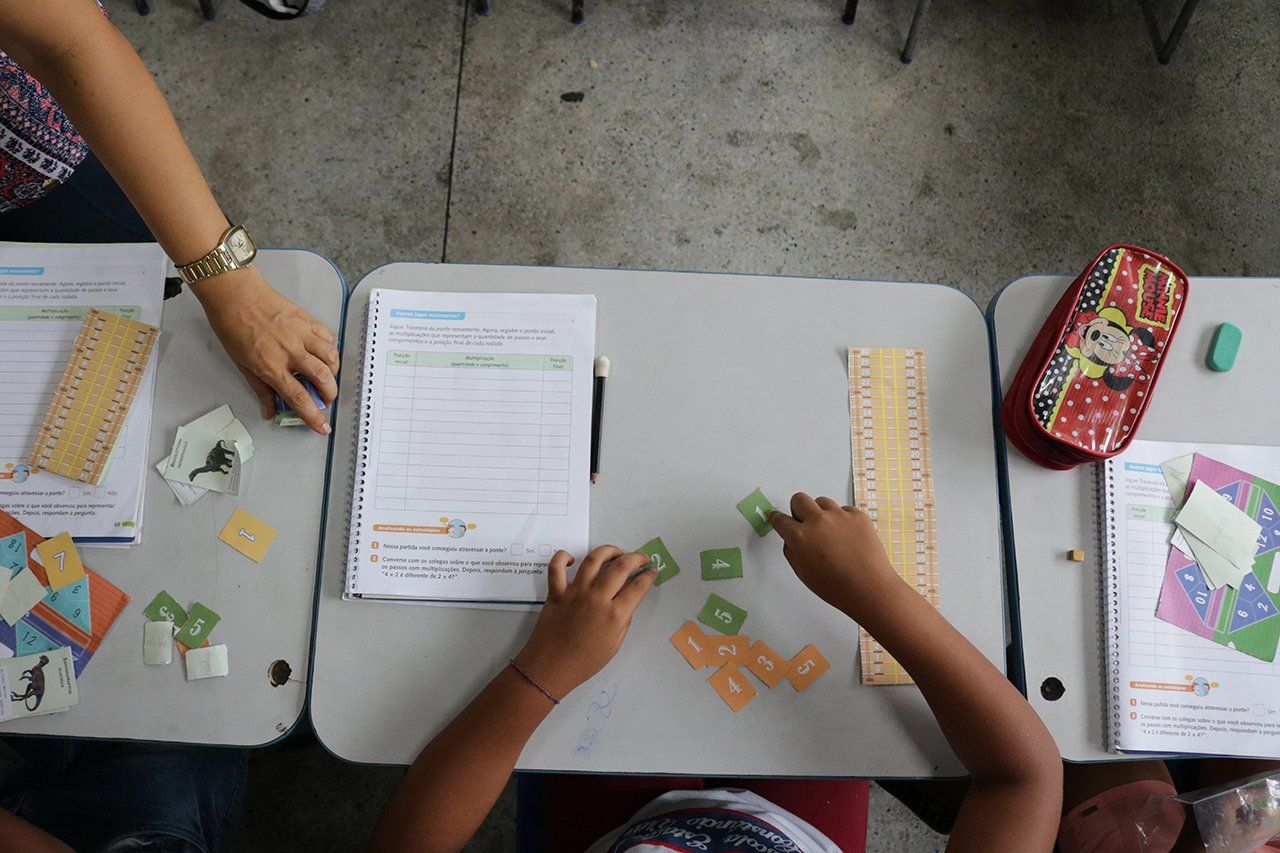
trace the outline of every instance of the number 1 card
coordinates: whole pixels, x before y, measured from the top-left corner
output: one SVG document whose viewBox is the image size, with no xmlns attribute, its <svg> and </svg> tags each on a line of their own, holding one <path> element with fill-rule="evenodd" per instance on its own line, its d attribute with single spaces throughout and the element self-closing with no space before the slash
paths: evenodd
<svg viewBox="0 0 1280 853">
<path fill-rule="evenodd" d="M 278 533 L 274 528 L 242 509 L 237 508 L 219 535 L 219 539 L 256 562 L 261 562 Z"/>
</svg>

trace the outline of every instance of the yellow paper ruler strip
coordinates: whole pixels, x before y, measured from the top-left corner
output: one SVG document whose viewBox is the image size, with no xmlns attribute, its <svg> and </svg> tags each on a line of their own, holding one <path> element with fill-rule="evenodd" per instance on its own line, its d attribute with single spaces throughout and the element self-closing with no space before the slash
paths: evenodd
<svg viewBox="0 0 1280 853">
<path fill-rule="evenodd" d="M 97 484 L 101 481 L 109 455 L 119 436 L 137 391 L 160 330 L 152 326 L 91 308 L 86 314 L 28 460 L 31 466 L 82 482 Z"/>
<path fill-rule="evenodd" d="M 902 578 L 935 606 L 939 605 L 937 566 L 936 509 L 932 476 L 925 354 L 922 349 L 851 347 L 848 352 L 851 451 L 856 506 L 871 517 L 892 564 Z M 913 683 L 911 677 L 869 634 L 859 628 L 861 683 L 872 685 Z"/>
</svg>

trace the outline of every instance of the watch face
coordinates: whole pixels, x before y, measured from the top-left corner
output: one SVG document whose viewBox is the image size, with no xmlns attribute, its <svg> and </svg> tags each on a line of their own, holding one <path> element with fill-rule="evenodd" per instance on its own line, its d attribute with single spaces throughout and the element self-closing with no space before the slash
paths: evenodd
<svg viewBox="0 0 1280 853">
<path fill-rule="evenodd" d="M 237 226 L 227 237 L 226 244 L 232 255 L 238 263 L 245 263 L 251 260 L 256 253 L 256 247 L 245 229 Z"/>
</svg>

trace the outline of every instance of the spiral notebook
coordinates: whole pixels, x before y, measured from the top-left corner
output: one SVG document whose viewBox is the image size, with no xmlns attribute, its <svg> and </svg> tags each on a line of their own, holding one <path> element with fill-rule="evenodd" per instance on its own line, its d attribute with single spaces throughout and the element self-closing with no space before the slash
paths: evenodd
<svg viewBox="0 0 1280 853">
<path fill-rule="evenodd" d="M 1230 604 L 1240 601 L 1234 589 L 1203 596 L 1184 576 L 1188 561 L 1170 557 L 1175 503 L 1160 467 L 1164 463 L 1196 452 L 1271 483 L 1280 482 L 1280 448 L 1143 441 L 1135 441 L 1125 453 L 1099 465 L 1103 558 L 1101 581 L 1101 649 L 1105 673 L 1106 746 L 1109 751 L 1258 756 L 1280 755 L 1280 662 L 1263 660 L 1234 647 L 1229 637 L 1223 643 L 1156 616 L 1158 607 L 1166 613 L 1172 603 L 1163 597 L 1185 595 L 1206 621 L 1236 629 Z M 1253 570 L 1266 595 L 1280 598 L 1280 557 L 1269 539 L 1260 542 Z M 1256 489 L 1245 504 L 1251 513 L 1271 499 L 1268 490 Z M 1247 628 L 1256 634 L 1259 622 L 1253 619 Z M 1280 535 L 1280 530 L 1267 530 L 1263 537 Z M 1280 614 L 1265 617 L 1280 620 Z"/>
<path fill-rule="evenodd" d="M 546 600 L 546 563 L 557 549 L 583 554 L 588 541 L 590 425 L 596 301 L 593 295 L 408 292 L 374 288 L 370 293 L 363 356 L 344 597 L 477 604 L 532 604 Z"/>
</svg>

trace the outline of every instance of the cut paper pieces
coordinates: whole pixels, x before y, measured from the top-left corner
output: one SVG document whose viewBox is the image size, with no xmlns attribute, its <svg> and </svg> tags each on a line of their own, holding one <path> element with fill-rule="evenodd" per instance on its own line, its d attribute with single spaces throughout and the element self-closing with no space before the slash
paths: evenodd
<svg viewBox="0 0 1280 853">
<path fill-rule="evenodd" d="M 1194 559 L 1190 546 L 1181 530 L 1175 526 L 1173 532 L 1170 537 L 1170 545 L 1176 549 L 1189 559 Z"/>
<path fill-rule="evenodd" d="M 1246 570 L 1239 568 L 1192 534 L 1183 530 L 1183 539 L 1191 553 L 1190 558 L 1199 565 L 1203 572 L 1207 583 L 1212 590 L 1224 586 L 1237 587 L 1246 574 Z"/>
<path fill-rule="evenodd" d="M 696 670 L 702 669 L 705 665 L 706 656 L 712 640 L 703 633 L 694 621 L 688 621 L 668 639 L 671 643 L 691 667 Z"/>
<path fill-rule="evenodd" d="M 163 478 L 167 470 L 168 456 L 156 464 L 155 468 L 164 480 L 180 503 L 184 506 L 189 506 L 193 504 L 211 490 L 187 483 Z"/>
<path fill-rule="evenodd" d="M 185 656 L 188 651 L 192 648 L 180 642 L 175 641 L 180 653 Z M 210 643 L 206 638 L 198 648 L 206 648 L 210 646 Z"/>
<path fill-rule="evenodd" d="M 66 711 L 78 702 L 78 693 L 71 650 L 66 647 L 55 647 L 36 654 L 14 657 L 0 661 L 0 721 Z"/>
<path fill-rule="evenodd" d="M 67 619 L 80 630 L 87 634 L 91 632 L 91 604 L 89 592 L 89 582 L 87 577 L 83 577 L 78 581 L 61 589 L 50 593 L 44 600 L 47 605 Z"/>
<path fill-rule="evenodd" d="M 717 639 L 711 638 L 706 661 L 707 666 L 717 667 L 727 663 L 745 665 L 750 645 L 750 638 L 744 635 L 738 636 L 728 636 Z"/>
<path fill-rule="evenodd" d="M 790 667 L 790 663 L 778 655 L 774 650 L 761 640 L 756 640 L 749 649 L 746 664 L 747 668 L 769 688 L 775 688 L 781 681 Z"/>
<path fill-rule="evenodd" d="M 1225 585 L 1211 586 L 1203 566 L 1174 547 L 1170 550 L 1156 610 L 1157 618 L 1223 646 L 1264 661 L 1274 662 L 1280 637 L 1280 517 L 1280 486 L 1201 454 L 1195 454 L 1190 480 L 1192 492 L 1203 483 L 1259 524 L 1261 531 L 1256 541 L 1251 571 L 1245 572 L 1235 588 Z"/>
<path fill-rule="evenodd" d="M 720 697 L 736 714 L 757 696 L 758 692 L 734 664 L 726 664 L 708 679 L 708 683 L 712 686 Z"/>
<path fill-rule="evenodd" d="M 156 327 L 92 308 L 87 312 L 73 345 L 71 354 L 46 413 L 28 459 L 30 466 L 78 481 L 99 485 L 135 397 L 160 332 Z"/>
<path fill-rule="evenodd" d="M 46 597 L 47 591 L 30 567 L 20 572 L 12 578 L 0 601 L 0 617 L 12 627 Z"/>
<path fill-rule="evenodd" d="M 38 544 L 36 550 L 48 580 L 48 586 L 55 591 L 83 579 L 85 575 L 83 565 L 69 533 L 63 532 Z"/>
<path fill-rule="evenodd" d="M 1251 568 L 1261 530 L 1260 524 L 1241 510 L 1207 483 L 1198 480 L 1192 487 L 1186 501 L 1175 517 L 1175 523 L 1186 533 L 1203 542 L 1235 566 L 1246 571 Z M 1192 546 L 1193 553 L 1196 553 L 1195 541 L 1188 539 Z"/>
<path fill-rule="evenodd" d="M 171 621 L 175 626 L 184 624 L 187 620 L 187 614 L 170 593 L 162 590 L 143 611 L 145 617 L 150 621 Z"/>
<path fill-rule="evenodd" d="M 786 677 L 794 689 L 800 692 L 805 691 L 812 683 L 829 669 L 829 664 L 813 644 L 809 644 L 792 658 Z"/>
<path fill-rule="evenodd" d="M 1190 474 L 1195 454 L 1188 454 L 1165 462 L 1160 467 L 1171 497 L 1175 506 L 1180 506 L 1186 497 L 1190 478 Z"/>
<path fill-rule="evenodd" d="M 773 529 L 768 516 L 775 508 L 759 487 L 756 489 L 736 505 L 738 510 L 749 523 L 758 536 L 764 536 Z"/>
<path fill-rule="evenodd" d="M 635 550 L 639 552 L 650 556 L 651 560 L 647 567 L 658 572 L 654 585 L 660 585 L 674 577 L 679 573 L 680 569 L 673 556 L 660 537 L 656 537 Z"/>
<path fill-rule="evenodd" d="M 717 595 L 711 593 L 698 616 L 698 621 L 714 629 L 722 634 L 731 636 L 738 634 L 748 615 L 746 611 Z"/>
<path fill-rule="evenodd" d="M 741 549 L 734 547 L 704 550 L 700 554 L 701 576 L 703 580 L 717 580 L 737 578 L 743 577 L 743 565 Z"/>
<path fill-rule="evenodd" d="M 228 404 L 222 406 L 178 428 L 170 454 L 156 466 L 181 504 L 188 507 L 210 490 L 239 494 L 242 485 L 243 465 L 251 459 L 255 450 L 252 438 L 246 427 L 236 418 Z"/>
<path fill-rule="evenodd" d="M 27 623 L 25 619 L 20 619 L 14 627 L 16 644 L 15 655 L 28 655 L 51 650 L 59 647 L 56 643 L 41 632 Z"/>
<path fill-rule="evenodd" d="M 145 665 L 168 665 L 172 659 L 174 624 L 169 621 L 149 621 L 144 623 L 143 654 L 143 661 Z"/>
<path fill-rule="evenodd" d="M 190 648 L 199 647 L 213 631 L 220 620 L 220 616 L 202 603 L 196 602 L 190 606 L 186 620 L 179 628 L 175 636 L 176 641 Z"/>
<path fill-rule="evenodd" d="M 187 681 L 209 678 L 226 676 L 229 672 L 227 648 L 224 644 L 200 648 L 194 648 L 186 652 L 184 656 Z"/>
<path fill-rule="evenodd" d="M 256 562 L 261 562 L 277 535 L 277 531 L 269 525 L 241 508 L 237 508 L 219 535 L 220 540 Z"/>
<path fill-rule="evenodd" d="M 0 568 L 8 568 L 10 577 L 28 566 L 28 555 L 25 536 L 21 532 L 0 538 Z"/>
</svg>

